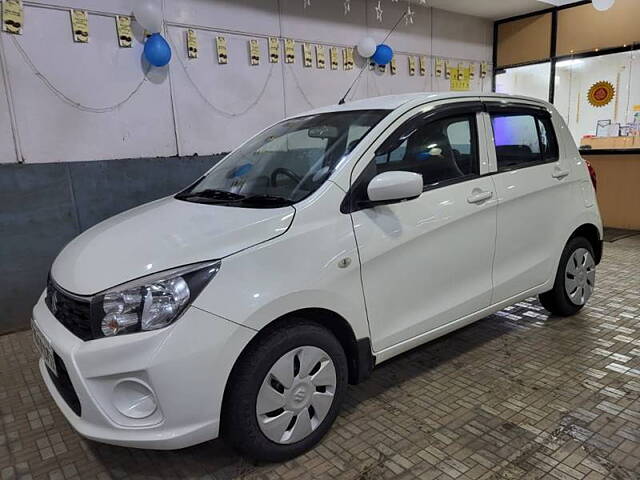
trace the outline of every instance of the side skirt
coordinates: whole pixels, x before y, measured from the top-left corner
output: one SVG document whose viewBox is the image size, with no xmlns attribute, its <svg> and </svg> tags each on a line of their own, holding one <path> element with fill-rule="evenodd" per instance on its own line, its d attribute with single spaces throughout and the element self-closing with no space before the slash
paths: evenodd
<svg viewBox="0 0 640 480">
<path fill-rule="evenodd" d="M 378 352 L 374 352 L 375 358 L 375 366 L 393 357 L 465 326 L 498 311 L 503 308 L 540 292 L 544 284 L 540 285 L 481 310 L 469 315 L 399 343 Z"/>
</svg>

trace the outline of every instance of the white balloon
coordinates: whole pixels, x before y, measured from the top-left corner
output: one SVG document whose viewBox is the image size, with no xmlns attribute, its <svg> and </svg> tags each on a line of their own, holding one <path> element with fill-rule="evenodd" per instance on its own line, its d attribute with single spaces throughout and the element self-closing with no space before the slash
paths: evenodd
<svg viewBox="0 0 640 480">
<path fill-rule="evenodd" d="M 359 55 L 365 58 L 368 58 L 374 55 L 375 51 L 376 51 L 377 45 L 374 39 L 370 37 L 365 37 L 357 44 L 356 48 Z"/>
<path fill-rule="evenodd" d="M 593 6 L 596 10 L 601 11 L 605 11 L 609 9 L 614 5 L 615 1 L 616 0 L 593 0 Z"/>
<path fill-rule="evenodd" d="M 134 0 L 134 4 L 133 13 L 136 20 L 144 29 L 152 33 L 156 33 L 161 32 L 162 28 L 163 16 L 160 2 L 156 0 Z"/>
</svg>

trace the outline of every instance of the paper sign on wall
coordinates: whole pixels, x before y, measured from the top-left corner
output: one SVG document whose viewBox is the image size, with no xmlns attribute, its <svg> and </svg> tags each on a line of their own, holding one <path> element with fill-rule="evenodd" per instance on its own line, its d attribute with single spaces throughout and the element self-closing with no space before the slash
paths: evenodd
<svg viewBox="0 0 640 480">
<path fill-rule="evenodd" d="M 426 74 L 426 65 L 427 61 L 425 56 L 420 56 L 419 61 L 419 66 L 420 76 L 425 76 Z"/>
<path fill-rule="evenodd" d="M 71 9 L 70 12 L 72 27 L 73 36 L 74 42 L 81 43 L 88 43 L 89 39 L 88 11 L 85 10 Z"/>
<path fill-rule="evenodd" d="M 271 37 L 270 36 L 268 40 L 269 50 L 269 59 L 270 63 L 278 63 L 279 61 L 279 42 L 278 38 Z"/>
<path fill-rule="evenodd" d="M 260 53 L 259 44 L 257 39 L 251 39 L 248 43 L 249 47 L 250 63 L 253 67 L 259 65 L 260 61 Z"/>
<path fill-rule="evenodd" d="M 349 47 L 346 48 L 343 48 L 342 52 L 343 54 L 343 67 L 345 71 L 354 69 L 354 63 L 353 48 Z"/>
<path fill-rule="evenodd" d="M 461 64 L 460 64 L 455 68 L 450 68 L 450 91 L 470 91 L 470 70 Z"/>
<path fill-rule="evenodd" d="M 216 39 L 216 44 L 218 59 L 218 64 L 228 64 L 228 54 L 226 38 L 222 36 L 218 36 Z"/>
<path fill-rule="evenodd" d="M 324 46 L 320 45 L 316 45 L 316 67 L 320 69 L 324 69 L 325 67 L 325 59 Z"/>
<path fill-rule="evenodd" d="M 312 52 L 311 47 L 308 43 L 303 43 L 302 45 L 303 59 L 303 63 L 304 67 L 308 68 L 312 67 Z"/>
<path fill-rule="evenodd" d="M 329 48 L 330 58 L 330 66 L 331 70 L 337 70 L 339 65 L 338 56 L 338 51 L 337 47 L 331 47 Z"/>
<path fill-rule="evenodd" d="M 186 33 L 187 42 L 188 58 L 194 59 L 198 57 L 198 44 L 196 31 L 192 29 L 188 29 Z"/>
<path fill-rule="evenodd" d="M 481 78 L 485 78 L 487 76 L 488 72 L 488 63 L 486 62 L 482 62 L 481 65 L 480 76 Z"/>
<path fill-rule="evenodd" d="M 444 72 L 444 63 L 443 59 L 439 58 L 436 58 L 435 61 L 435 72 L 434 72 L 436 77 L 442 77 L 442 76 Z"/>
<path fill-rule="evenodd" d="M 132 48 L 132 43 L 133 37 L 131 25 L 131 17 L 127 16 L 116 16 L 116 24 L 119 46 L 122 48 Z"/>
<path fill-rule="evenodd" d="M 292 39 L 285 39 L 285 63 L 291 64 L 294 63 L 295 59 L 295 41 Z"/>
<path fill-rule="evenodd" d="M 408 57 L 408 61 L 409 75 L 411 76 L 415 76 L 416 70 L 416 66 L 415 57 L 411 56 Z"/>
<path fill-rule="evenodd" d="M 2 30 L 5 32 L 15 34 L 22 34 L 22 32 L 24 21 L 23 5 L 22 0 L 4 0 L 2 3 Z"/>
</svg>

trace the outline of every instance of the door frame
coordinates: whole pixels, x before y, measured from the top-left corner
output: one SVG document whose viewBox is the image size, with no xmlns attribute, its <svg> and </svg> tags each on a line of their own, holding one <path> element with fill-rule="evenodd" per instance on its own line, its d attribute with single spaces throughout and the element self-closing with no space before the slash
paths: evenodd
<svg viewBox="0 0 640 480">
<path fill-rule="evenodd" d="M 486 123 L 482 117 L 485 107 L 480 97 L 463 97 L 461 98 L 450 98 L 435 102 L 428 101 L 409 110 L 396 119 L 370 143 L 366 150 L 353 165 L 349 178 L 349 188 L 340 207 L 341 214 L 350 214 L 358 209 L 355 205 L 358 184 L 366 168 L 375 157 L 375 152 L 381 144 L 407 122 L 413 119 L 421 119 L 425 121 L 431 121 L 458 114 L 476 113 L 476 126 L 479 162 L 479 176 L 466 179 L 470 180 L 492 174 L 491 169 L 491 158 L 488 154 L 491 145 L 488 143 L 489 133 L 486 129 Z"/>
</svg>

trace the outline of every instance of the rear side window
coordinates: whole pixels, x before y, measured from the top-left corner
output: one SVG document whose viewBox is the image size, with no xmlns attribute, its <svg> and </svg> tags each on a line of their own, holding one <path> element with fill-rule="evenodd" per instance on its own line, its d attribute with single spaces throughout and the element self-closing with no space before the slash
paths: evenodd
<svg viewBox="0 0 640 480">
<path fill-rule="evenodd" d="M 498 167 L 498 171 L 506 171 L 552 161 L 556 161 L 558 157 L 558 148 L 552 125 L 548 117 L 542 115 L 525 113 L 507 114 L 491 114 Z"/>
</svg>

